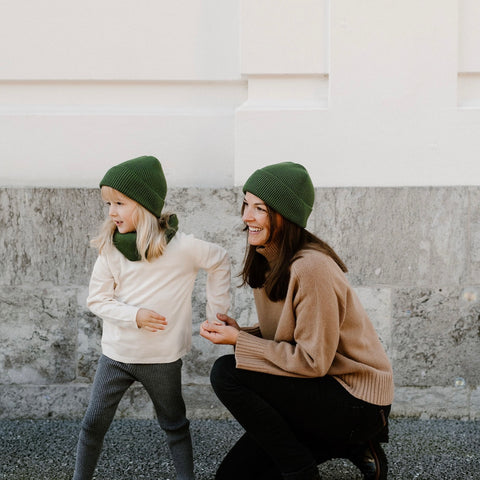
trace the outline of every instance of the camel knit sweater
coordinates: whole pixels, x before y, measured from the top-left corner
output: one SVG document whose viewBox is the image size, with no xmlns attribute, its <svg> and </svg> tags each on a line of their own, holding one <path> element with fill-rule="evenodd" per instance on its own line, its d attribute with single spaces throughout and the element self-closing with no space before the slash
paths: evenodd
<svg viewBox="0 0 480 480">
<path fill-rule="evenodd" d="M 297 377 L 313 377 L 332 376 L 355 397 L 375 405 L 390 405 L 393 400 L 393 374 L 389 360 L 374 328 L 358 298 L 342 271 L 331 257 L 316 250 L 304 249 L 291 266 L 291 274 L 285 301 L 271 302 L 262 288 L 253 290 L 259 322 L 257 326 L 243 329 L 239 334 L 235 350 L 236 362 L 238 368 L 277 375 Z M 258 249 L 270 262 L 275 252 Z"/>
</svg>

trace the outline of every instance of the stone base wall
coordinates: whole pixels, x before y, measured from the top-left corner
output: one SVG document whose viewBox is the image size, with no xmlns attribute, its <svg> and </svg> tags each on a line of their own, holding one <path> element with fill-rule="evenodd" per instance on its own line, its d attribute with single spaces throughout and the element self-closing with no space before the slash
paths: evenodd
<svg viewBox="0 0 480 480">
<path fill-rule="evenodd" d="M 349 268 L 349 277 L 365 306 L 393 363 L 396 387 L 393 415 L 480 419 L 480 187 L 417 187 L 413 188 L 317 188 L 316 203 L 308 228 L 333 246 Z M 100 348 L 101 322 L 85 308 L 89 276 L 97 254 L 88 244 L 106 214 L 97 189 L 2 188 L 0 192 L 0 338 L 0 418 L 77 418 L 84 414 Z M 250 291 L 237 287 L 245 240 L 239 213 L 242 196 L 239 188 L 225 189 L 176 188 L 169 191 L 167 209 L 179 214 L 181 230 L 227 247 L 232 259 L 232 314 L 242 325 L 255 323 L 255 312 Z M 186 402 L 191 417 L 223 418 L 228 415 L 209 387 L 209 369 L 215 358 L 232 349 L 212 345 L 198 335 L 198 327 L 205 315 L 205 277 L 200 273 L 194 292 L 194 334 L 192 351 L 184 358 L 183 382 Z M 119 417 L 153 418 L 152 407 L 143 389 L 137 385 L 127 393 L 119 408 Z"/>
</svg>

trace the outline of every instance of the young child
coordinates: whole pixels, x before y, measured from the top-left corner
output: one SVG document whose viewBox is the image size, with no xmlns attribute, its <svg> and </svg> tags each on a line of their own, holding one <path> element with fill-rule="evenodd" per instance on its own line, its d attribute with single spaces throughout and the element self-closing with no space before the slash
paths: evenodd
<svg viewBox="0 0 480 480">
<path fill-rule="evenodd" d="M 109 169 L 100 183 L 102 197 L 108 207 L 109 218 L 105 222 L 99 235 L 92 243 L 100 251 L 92 273 L 87 304 L 91 311 L 103 320 L 102 352 L 93 384 L 90 401 L 81 428 L 78 444 L 74 480 L 84 480 L 92 478 L 100 453 L 104 437 L 112 421 L 121 398 L 134 381 L 141 382 L 152 399 L 160 426 L 164 430 L 179 480 L 194 480 L 192 446 L 185 406 L 181 391 L 181 357 L 190 350 L 192 313 L 191 296 L 198 270 L 203 268 L 207 273 L 207 319 L 213 320 L 216 314 L 228 312 L 230 297 L 230 264 L 226 251 L 219 246 L 177 232 L 178 221 L 175 215 L 161 214 L 167 189 L 166 181 L 159 161 L 151 156 L 144 156 L 121 163 Z"/>
</svg>

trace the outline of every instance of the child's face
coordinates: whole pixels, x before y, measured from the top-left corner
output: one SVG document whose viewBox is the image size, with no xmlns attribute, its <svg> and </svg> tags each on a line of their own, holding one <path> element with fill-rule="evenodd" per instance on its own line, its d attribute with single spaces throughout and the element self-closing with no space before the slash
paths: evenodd
<svg viewBox="0 0 480 480">
<path fill-rule="evenodd" d="M 102 198 L 108 207 L 108 213 L 113 222 L 116 224 L 117 228 L 120 233 L 128 233 L 136 230 L 136 220 L 137 202 L 124 195 L 118 191 L 108 186 L 102 186 L 101 191 Z"/>
</svg>

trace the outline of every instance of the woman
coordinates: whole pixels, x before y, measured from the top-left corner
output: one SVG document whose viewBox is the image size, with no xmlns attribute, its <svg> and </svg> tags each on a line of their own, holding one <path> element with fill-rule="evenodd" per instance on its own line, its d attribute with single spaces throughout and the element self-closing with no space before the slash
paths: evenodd
<svg viewBox="0 0 480 480">
<path fill-rule="evenodd" d="M 242 188 L 245 194 L 241 215 L 248 234 L 248 244 L 242 272 L 243 282 L 253 288 L 259 325 L 241 329 L 235 320 L 225 315 L 216 315 L 221 322 L 203 322 L 200 335 L 217 344 L 230 344 L 235 347 L 234 354 L 220 357 L 212 367 L 211 380 L 215 393 L 246 431 L 227 455 L 218 469 L 216 479 L 279 479 L 302 480 L 319 479 L 318 464 L 330 458 L 338 457 L 349 458 L 362 472 L 366 480 L 386 479 L 388 462 L 379 443 L 388 441 L 387 420 L 393 398 L 393 377 L 390 362 L 366 313 L 343 273 L 348 270 L 330 246 L 304 229 L 314 204 L 314 189 L 307 171 L 299 164 L 285 162 L 264 167 L 253 173 Z"/>
</svg>

